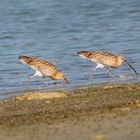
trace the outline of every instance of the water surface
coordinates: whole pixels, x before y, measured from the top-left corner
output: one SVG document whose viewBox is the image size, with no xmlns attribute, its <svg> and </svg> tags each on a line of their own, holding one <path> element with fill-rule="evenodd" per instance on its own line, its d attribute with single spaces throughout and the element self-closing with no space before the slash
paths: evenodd
<svg viewBox="0 0 140 140">
<path fill-rule="evenodd" d="M 0 9 L 0 82 L 0 98 L 7 97 L 7 92 L 16 91 L 21 91 L 26 89 L 25 82 L 27 80 L 28 76 L 33 74 L 33 71 L 20 63 L 17 59 L 19 55 L 28 55 L 50 61 L 66 74 L 71 84 L 66 88 L 72 88 L 81 85 L 86 85 L 90 83 L 94 84 L 113 81 L 108 77 L 105 69 L 98 70 L 94 75 L 93 79 L 89 81 L 89 76 L 92 70 L 95 65 L 88 61 L 73 55 L 76 51 L 83 50 L 110 51 L 118 55 L 121 54 L 125 55 L 126 59 L 132 64 L 139 73 L 140 67 L 139 68 L 140 52 L 140 0 L 120 0 L 116 1 L 108 0 L 66 0 L 36 0 L 32 1 L 24 0 L 21 1 L 17 0 L 1 0 Z M 124 65 L 119 68 L 121 69 L 112 70 L 112 72 L 115 76 L 120 75 L 125 75 L 125 78 L 115 78 L 115 82 L 120 81 L 125 82 L 134 78 L 134 72 Z M 42 80 L 39 78 L 34 78 L 33 81 L 29 85 L 29 89 L 35 89 L 42 88 Z M 53 82 L 49 79 L 46 79 L 51 86 Z"/>
</svg>

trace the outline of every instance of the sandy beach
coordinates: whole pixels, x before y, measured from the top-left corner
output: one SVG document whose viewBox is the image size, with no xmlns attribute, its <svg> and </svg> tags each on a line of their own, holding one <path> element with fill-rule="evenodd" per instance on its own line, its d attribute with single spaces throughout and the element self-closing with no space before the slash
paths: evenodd
<svg viewBox="0 0 140 140">
<path fill-rule="evenodd" d="M 35 92 L 26 93 L 22 96 L 13 97 L 12 99 L 7 99 L 0 101 L 0 133 L 1 131 L 0 139 L 7 140 L 32 140 L 30 139 L 39 140 L 103 140 L 139 140 L 140 138 L 140 83 L 134 84 L 128 84 L 106 85 L 102 85 L 95 87 L 86 87 L 73 90 L 73 91 L 61 93 L 39 93 Z"/>
</svg>

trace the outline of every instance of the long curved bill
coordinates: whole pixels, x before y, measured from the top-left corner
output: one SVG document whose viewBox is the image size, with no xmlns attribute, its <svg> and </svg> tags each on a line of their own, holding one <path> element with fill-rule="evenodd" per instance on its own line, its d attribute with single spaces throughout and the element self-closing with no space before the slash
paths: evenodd
<svg viewBox="0 0 140 140">
<path fill-rule="evenodd" d="M 133 66 L 131 65 L 125 60 L 124 61 L 128 66 L 132 68 L 135 73 L 137 77 L 138 75 L 138 74 L 134 68 L 135 67 L 131 67 Z"/>
<path fill-rule="evenodd" d="M 69 82 L 64 76 L 64 79 L 67 85 L 68 83 L 69 85 Z"/>
</svg>

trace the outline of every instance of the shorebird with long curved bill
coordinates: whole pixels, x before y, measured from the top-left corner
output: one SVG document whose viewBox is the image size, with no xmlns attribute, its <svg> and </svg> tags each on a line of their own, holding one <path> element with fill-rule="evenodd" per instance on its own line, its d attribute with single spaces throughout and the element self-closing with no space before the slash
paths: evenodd
<svg viewBox="0 0 140 140">
<path fill-rule="evenodd" d="M 40 77 L 45 78 L 43 77 L 48 77 L 52 79 L 53 80 L 64 80 L 65 82 L 65 83 L 69 84 L 69 82 L 66 78 L 63 72 L 61 72 L 51 63 L 47 61 L 42 60 L 40 59 L 27 56 L 19 56 L 19 60 L 24 64 L 28 66 L 35 71 L 35 74 L 32 76 L 30 76 L 30 79 L 37 76 Z"/>
<path fill-rule="evenodd" d="M 115 54 L 108 52 L 103 52 L 87 51 L 81 51 L 77 52 L 77 55 L 81 56 L 81 57 L 89 60 L 97 64 L 95 68 L 93 70 L 94 73 L 96 70 L 96 69 L 101 68 L 106 68 L 107 72 L 108 72 L 109 76 L 113 77 L 114 76 L 110 73 L 109 68 L 117 68 L 122 65 L 122 61 L 123 62 L 126 64 L 135 72 L 136 76 L 138 76 L 138 74 L 132 65 L 127 62 L 122 55 L 116 56 Z"/>
</svg>

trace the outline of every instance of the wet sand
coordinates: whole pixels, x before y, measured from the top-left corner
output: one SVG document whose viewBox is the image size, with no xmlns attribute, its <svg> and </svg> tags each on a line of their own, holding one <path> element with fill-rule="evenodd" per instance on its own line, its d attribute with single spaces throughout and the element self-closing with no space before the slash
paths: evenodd
<svg viewBox="0 0 140 140">
<path fill-rule="evenodd" d="M 135 84 L 131 84 L 109 85 L 102 85 L 95 87 L 87 87 L 74 90 L 67 93 L 60 93 L 60 96 L 55 97 L 55 94 L 51 93 L 51 97 L 44 93 L 27 93 L 23 96 L 19 96 L 11 99 L 0 101 L 0 139 L 5 140 L 32 140 L 30 139 L 39 140 L 103 140 L 140 140 L 140 84 L 139 83 Z"/>
</svg>

